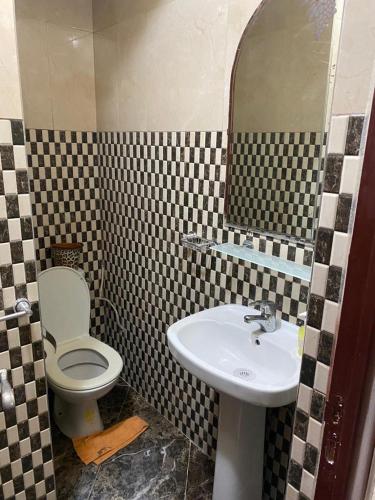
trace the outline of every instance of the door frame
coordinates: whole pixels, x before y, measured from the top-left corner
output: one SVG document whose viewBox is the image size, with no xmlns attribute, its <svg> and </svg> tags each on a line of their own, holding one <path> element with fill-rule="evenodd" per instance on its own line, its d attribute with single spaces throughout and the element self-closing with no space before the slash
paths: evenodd
<svg viewBox="0 0 375 500">
<path fill-rule="evenodd" d="M 361 500 L 364 496 L 371 467 L 370 449 L 375 447 L 375 425 L 366 435 L 366 439 L 361 448 L 358 437 L 362 435 L 365 417 L 369 415 L 368 404 L 372 389 L 375 361 L 375 96 L 374 98 L 370 118 L 357 206 L 343 298 L 341 316 L 334 356 L 334 360 L 324 419 L 325 424 L 320 462 L 315 495 L 315 500 L 345 500 L 351 498 Z M 353 497 L 351 491 L 358 473 L 362 476 L 357 486 Z M 371 411 L 371 417 L 375 418 L 374 412 Z M 363 445 L 366 451 L 363 455 Z M 370 461 L 366 458 L 370 454 Z"/>
</svg>

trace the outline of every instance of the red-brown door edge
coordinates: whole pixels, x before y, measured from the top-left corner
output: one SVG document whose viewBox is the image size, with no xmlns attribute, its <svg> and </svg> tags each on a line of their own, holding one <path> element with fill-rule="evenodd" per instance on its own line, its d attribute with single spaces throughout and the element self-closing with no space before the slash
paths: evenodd
<svg viewBox="0 0 375 500">
<path fill-rule="evenodd" d="M 352 480 L 355 475 L 356 461 L 355 460 L 361 422 L 372 377 L 374 360 L 375 334 L 375 100 L 374 98 L 370 119 L 352 241 L 349 257 L 345 288 L 331 381 L 325 414 L 325 425 L 320 463 L 316 488 L 315 500 L 349 500 Z M 365 484 L 351 498 L 362 500 Z M 368 447 L 374 447 L 374 433 L 368 440 Z M 369 469 L 364 476 L 368 477 L 370 462 L 364 466 Z"/>
</svg>

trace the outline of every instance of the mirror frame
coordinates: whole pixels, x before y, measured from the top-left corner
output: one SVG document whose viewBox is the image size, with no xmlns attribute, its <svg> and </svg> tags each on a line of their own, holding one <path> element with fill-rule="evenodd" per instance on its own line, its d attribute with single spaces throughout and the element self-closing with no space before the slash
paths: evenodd
<svg viewBox="0 0 375 500">
<path fill-rule="evenodd" d="M 232 175 L 233 140 L 234 102 L 234 93 L 237 69 L 243 44 L 248 32 L 264 8 L 267 4 L 278 0 L 262 0 L 248 21 L 242 34 L 236 50 L 235 56 L 231 72 L 230 85 L 227 139 L 227 147 L 224 204 L 224 225 L 228 228 L 242 231 L 257 236 L 263 236 L 294 243 L 298 243 L 302 245 L 306 248 L 313 248 L 316 236 L 316 231 L 318 224 L 319 208 L 321 204 L 322 191 L 320 188 L 323 177 L 325 167 L 320 169 L 321 176 L 321 180 L 318 184 L 316 201 L 314 209 L 314 225 L 311 238 L 303 238 L 275 231 L 265 231 L 260 228 L 238 225 L 228 221 L 228 217 L 230 197 L 230 183 Z M 335 62 L 337 61 L 338 43 L 341 31 L 343 0 L 336 0 L 336 11 L 333 18 L 332 26 L 330 52 L 327 73 L 326 84 L 325 109 L 322 118 L 322 134 L 324 138 L 328 136 L 327 124 L 331 109 L 333 89 L 335 81 Z M 320 165 L 324 162 L 326 145 L 324 140 L 322 145 L 319 160 Z"/>
</svg>

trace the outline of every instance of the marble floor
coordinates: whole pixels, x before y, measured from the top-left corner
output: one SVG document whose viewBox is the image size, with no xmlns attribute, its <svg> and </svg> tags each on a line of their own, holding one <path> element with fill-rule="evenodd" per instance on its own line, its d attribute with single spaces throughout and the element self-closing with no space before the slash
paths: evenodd
<svg viewBox="0 0 375 500">
<path fill-rule="evenodd" d="M 99 466 L 92 464 L 85 466 L 76 455 L 71 442 L 53 424 L 52 435 L 58 500 L 157 500 L 161 499 L 172 500 L 207 500 L 212 498 L 214 463 L 207 457 L 142 398 L 126 385 L 115 387 L 111 393 L 99 401 L 100 408 L 105 428 L 133 415 L 138 415 L 148 422 L 149 429 L 128 446 Z"/>
</svg>

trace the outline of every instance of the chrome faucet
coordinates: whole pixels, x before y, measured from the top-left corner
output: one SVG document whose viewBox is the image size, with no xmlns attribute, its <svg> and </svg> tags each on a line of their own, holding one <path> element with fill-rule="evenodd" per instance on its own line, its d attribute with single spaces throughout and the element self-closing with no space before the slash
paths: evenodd
<svg viewBox="0 0 375 500">
<path fill-rule="evenodd" d="M 259 306 L 260 314 L 250 315 L 245 315 L 244 318 L 245 323 L 257 322 L 263 332 L 272 332 L 277 329 L 276 312 L 276 305 L 272 301 L 260 300 L 249 304 L 249 305 L 258 309 Z"/>
</svg>

